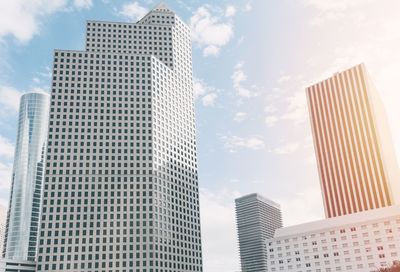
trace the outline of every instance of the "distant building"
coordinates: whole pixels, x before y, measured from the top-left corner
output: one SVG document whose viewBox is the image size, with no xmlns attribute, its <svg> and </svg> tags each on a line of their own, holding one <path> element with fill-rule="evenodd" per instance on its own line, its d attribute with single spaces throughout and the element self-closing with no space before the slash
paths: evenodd
<svg viewBox="0 0 400 272">
<path fill-rule="evenodd" d="M 282 217 L 279 204 L 265 198 L 257 194 L 251 194 L 239 198 L 235 200 L 236 208 L 236 215 L 240 255 L 242 272 L 262 272 L 267 271 L 267 253 L 265 249 L 265 240 L 273 237 L 275 230 L 282 227 Z"/>
<path fill-rule="evenodd" d="M 12 183 L 9 208 L 7 219 L 6 233 L 4 241 L 4 250 L 3 257 L 9 260 L 17 261 L 34 261 L 36 256 L 37 241 L 39 224 L 42 189 L 44 174 L 45 159 L 47 132 L 49 111 L 49 95 L 41 93 L 26 93 L 21 98 L 19 112 L 18 129 L 12 176 Z"/>
<path fill-rule="evenodd" d="M 389 266 L 395 261 L 400 259 L 400 206 L 392 206 L 343 216 L 317 221 L 276 230 L 274 237 L 266 241 L 266 247 L 268 254 L 268 272 L 282 271 L 291 272 L 326 272 L 341 271 L 362 272 L 375 271 L 379 268 Z"/>
<path fill-rule="evenodd" d="M 365 66 L 361 64 L 339 73 L 306 89 L 307 94 L 316 154 L 326 217 L 328 218 L 399 204 L 400 198 L 400 174 L 397 162 L 384 108 L 378 94 L 369 78 Z"/>
</svg>

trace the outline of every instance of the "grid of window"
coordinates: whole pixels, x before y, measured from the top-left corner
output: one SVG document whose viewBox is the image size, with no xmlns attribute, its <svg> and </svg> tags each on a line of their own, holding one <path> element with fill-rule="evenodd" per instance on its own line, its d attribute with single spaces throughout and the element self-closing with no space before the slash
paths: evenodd
<svg viewBox="0 0 400 272">
<path fill-rule="evenodd" d="M 169 10 L 156 8 L 136 24 L 88 21 L 86 51 L 73 51 L 57 50 L 54 56 L 53 85 L 50 116 L 47 161 L 38 262 L 38 271 L 118 271 L 153 272 L 202 271 L 202 265 L 197 167 L 190 34 L 188 28 Z M 158 17 L 166 20 L 157 22 Z"/>
<path fill-rule="evenodd" d="M 400 251 L 400 217 L 396 216 L 349 225 L 304 233 L 293 236 L 283 236 L 268 240 L 266 244 L 268 253 L 268 271 L 304 271 L 309 272 L 313 271 L 322 272 L 345 271 L 376 271 L 377 268 L 390 265 L 399 258 L 398 252 Z"/>
<path fill-rule="evenodd" d="M 137 54 L 154 55 L 168 66 L 173 69 L 173 45 L 172 34 L 175 22 L 175 15 L 171 12 L 153 12 L 148 15 L 139 22 L 135 24 L 89 21 L 87 24 L 86 35 L 86 48 L 88 51 L 107 52 L 120 53 Z M 163 20 L 149 20 L 158 17 Z"/>
</svg>

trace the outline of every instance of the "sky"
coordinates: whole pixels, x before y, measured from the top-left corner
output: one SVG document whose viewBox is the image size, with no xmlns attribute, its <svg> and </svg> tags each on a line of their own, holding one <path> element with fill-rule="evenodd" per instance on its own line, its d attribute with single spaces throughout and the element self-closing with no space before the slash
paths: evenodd
<svg viewBox="0 0 400 272">
<path fill-rule="evenodd" d="M 234 209 L 234 199 L 245 194 L 257 192 L 279 203 L 282 208 L 284 225 L 288 226 L 323 218 L 324 214 L 306 101 L 305 87 L 324 79 L 336 72 L 364 62 L 385 106 L 394 141 L 394 147 L 400 155 L 400 104 L 400 66 L 400 0 L 218 0 L 166 0 L 166 4 L 192 29 L 194 82 L 195 82 L 200 195 L 204 264 L 204 272 L 239 272 L 239 259 Z M 13 160 L 19 99 L 22 93 L 30 91 L 49 91 L 51 77 L 52 52 L 55 48 L 84 50 L 85 20 L 136 21 L 159 2 L 148 0 L 138 1 L 120 0 L 16 0 L 0 2 L 0 204 L 7 206 Z"/>
</svg>

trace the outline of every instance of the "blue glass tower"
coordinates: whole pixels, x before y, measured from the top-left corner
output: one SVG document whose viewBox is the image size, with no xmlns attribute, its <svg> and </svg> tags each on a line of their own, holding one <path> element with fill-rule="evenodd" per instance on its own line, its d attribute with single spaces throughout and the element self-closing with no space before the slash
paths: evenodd
<svg viewBox="0 0 400 272">
<path fill-rule="evenodd" d="M 36 256 L 36 252 L 39 222 L 43 180 L 49 110 L 49 95 L 41 93 L 28 93 L 22 96 L 20 103 L 17 139 L 16 144 L 12 178 L 12 183 L 9 208 L 7 218 L 6 232 L 4 241 L 3 258 L 14 260 L 25 260 L 34 261 Z"/>
</svg>

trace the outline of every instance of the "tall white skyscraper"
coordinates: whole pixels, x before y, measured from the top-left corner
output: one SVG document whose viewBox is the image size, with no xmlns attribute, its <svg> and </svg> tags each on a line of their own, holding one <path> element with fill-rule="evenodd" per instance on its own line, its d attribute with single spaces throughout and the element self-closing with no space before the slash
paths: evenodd
<svg viewBox="0 0 400 272">
<path fill-rule="evenodd" d="M 159 272 L 202 271 L 202 263 L 194 106 L 192 71 L 191 40 L 190 29 L 170 10 L 161 3 L 137 23 L 123 23 L 92 21 L 87 22 L 86 51 L 55 50 L 54 61 L 46 170 L 37 271 L 82 271 Z"/>
<path fill-rule="evenodd" d="M 237 227 L 239 242 L 239 247 L 242 272 L 263 272 L 267 271 L 267 253 L 265 243 L 266 239 L 274 237 L 275 230 L 282 227 L 282 217 L 280 207 L 280 205 L 270 200 L 265 198 L 258 194 L 251 194 L 239 198 L 235 200 L 236 212 Z"/>
<path fill-rule="evenodd" d="M 20 261 L 34 261 L 36 256 L 37 242 L 43 179 L 44 179 L 44 168 L 49 110 L 49 95 L 41 93 L 26 93 L 21 98 L 19 112 L 18 129 L 12 176 L 12 183 L 4 243 L 3 256 L 9 260 Z"/>
</svg>

